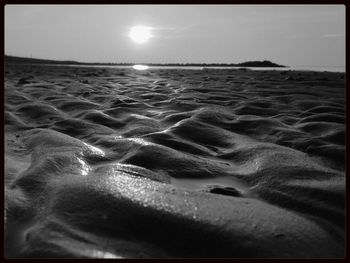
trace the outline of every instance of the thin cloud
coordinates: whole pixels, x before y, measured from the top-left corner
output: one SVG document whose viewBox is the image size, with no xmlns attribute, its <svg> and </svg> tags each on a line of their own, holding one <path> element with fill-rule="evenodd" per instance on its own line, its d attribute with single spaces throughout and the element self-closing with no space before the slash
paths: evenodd
<svg viewBox="0 0 350 263">
<path fill-rule="evenodd" d="M 342 34 L 325 34 L 321 37 L 328 38 L 334 38 L 343 37 L 346 35 Z"/>
<path fill-rule="evenodd" d="M 175 38 L 188 37 L 192 37 L 192 35 L 190 31 L 199 27 L 204 27 L 208 25 L 221 24 L 226 24 L 232 22 L 232 18 L 221 18 L 217 19 L 212 19 L 210 20 L 193 23 L 184 26 L 166 27 L 152 27 L 153 32 L 154 30 L 154 35 L 155 37 L 164 38 Z"/>
<path fill-rule="evenodd" d="M 172 38 L 179 38 L 184 36 L 185 35 L 184 32 L 191 26 L 187 26 L 185 27 L 153 27 L 152 29 L 154 37 L 169 39 Z"/>
<path fill-rule="evenodd" d="M 184 32 L 191 26 L 179 27 L 157 27 L 145 25 L 146 26 L 150 28 L 151 30 L 152 37 L 166 39 L 175 38 L 179 38 L 185 36 Z M 129 33 L 132 26 L 124 26 L 120 35 L 124 37 L 129 37 Z"/>
</svg>

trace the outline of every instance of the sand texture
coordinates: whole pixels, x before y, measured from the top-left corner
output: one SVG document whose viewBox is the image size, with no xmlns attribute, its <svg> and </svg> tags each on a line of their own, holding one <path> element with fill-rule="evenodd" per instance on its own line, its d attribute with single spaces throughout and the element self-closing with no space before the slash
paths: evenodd
<svg viewBox="0 0 350 263">
<path fill-rule="evenodd" d="M 344 256 L 345 200 L 345 79 L 343 73 L 280 71 L 258 71 L 226 69 L 217 70 L 153 69 L 138 71 L 132 69 L 67 67 L 9 63 L 5 65 L 5 253 L 6 257 L 37 258 L 289 258 L 338 258 Z"/>
</svg>

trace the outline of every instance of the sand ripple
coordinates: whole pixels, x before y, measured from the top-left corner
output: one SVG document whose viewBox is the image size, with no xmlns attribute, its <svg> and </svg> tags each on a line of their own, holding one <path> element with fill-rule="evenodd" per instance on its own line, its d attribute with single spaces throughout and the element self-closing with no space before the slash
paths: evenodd
<svg viewBox="0 0 350 263">
<path fill-rule="evenodd" d="M 345 89 L 344 74 L 336 73 L 225 70 L 161 70 L 135 71 L 130 69 L 86 68 L 7 64 L 5 78 L 5 248 L 7 257 L 102 258 L 191 257 L 342 257 L 344 253 L 345 159 Z"/>
</svg>

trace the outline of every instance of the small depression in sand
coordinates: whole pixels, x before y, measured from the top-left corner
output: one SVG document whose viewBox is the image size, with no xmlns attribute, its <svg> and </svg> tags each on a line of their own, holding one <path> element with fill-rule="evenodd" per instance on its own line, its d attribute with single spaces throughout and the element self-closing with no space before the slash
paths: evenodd
<svg viewBox="0 0 350 263">
<path fill-rule="evenodd" d="M 246 197 L 250 196 L 249 187 L 240 182 L 236 179 L 229 176 L 221 176 L 223 177 L 194 179 L 188 178 L 172 178 L 170 183 L 177 187 L 197 191 L 204 191 L 216 194 L 226 195 L 230 196 L 239 197 L 245 196 Z"/>
</svg>

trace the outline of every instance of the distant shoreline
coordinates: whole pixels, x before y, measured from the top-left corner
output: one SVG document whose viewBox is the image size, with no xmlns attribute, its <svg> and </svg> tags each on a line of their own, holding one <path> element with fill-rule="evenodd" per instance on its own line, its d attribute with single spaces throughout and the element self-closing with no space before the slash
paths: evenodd
<svg viewBox="0 0 350 263">
<path fill-rule="evenodd" d="M 136 64 L 144 64 L 150 66 L 162 66 L 166 67 L 167 66 L 171 67 L 175 66 L 184 67 L 244 67 L 279 67 L 284 68 L 287 66 L 277 64 L 267 60 L 261 61 L 250 61 L 239 63 L 128 63 L 105 63 L 89 62 L 65 61 L 51 60 L 45 59 L 29 58 L 5 55 L 4 60 L 6 62 L 29 63 L 43 63 L 47 64 L 68 65 L 88 65 L 111 66 L 132 66 Z"/>
</svg>

